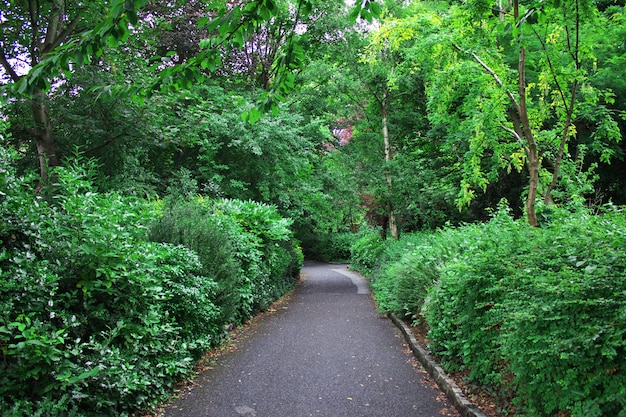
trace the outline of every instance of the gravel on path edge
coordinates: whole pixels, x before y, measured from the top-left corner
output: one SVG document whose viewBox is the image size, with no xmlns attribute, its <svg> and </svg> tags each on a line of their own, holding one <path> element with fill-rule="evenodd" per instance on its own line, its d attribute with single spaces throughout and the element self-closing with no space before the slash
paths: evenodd
<svg viewBox="0 0 626 417">
<path fill-rule="evenodd" d="M 414 355 L 432 378 L 433 378 L 440 388 L 447 396 L 449 400 L 457 409 L 463 417 L 488 417 L 473 404 L 468 399 L 457 385 L 433 359 L 430 355 L 419 343 L 408 326 L 393 313 L 388 316 L 392 321 L 402 332 Z"/>
</svg>

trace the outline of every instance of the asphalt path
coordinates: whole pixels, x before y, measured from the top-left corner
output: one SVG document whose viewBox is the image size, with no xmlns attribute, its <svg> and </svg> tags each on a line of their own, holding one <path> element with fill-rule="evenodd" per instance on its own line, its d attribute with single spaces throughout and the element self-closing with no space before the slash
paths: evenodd
<svg viewBox="0 0 626 417">
<path fill-rule="evenodd" d="M 166 409 L 166 417 L 398 417 L 436 417 L 457 415 L 440 391 L 435 388 L 416 364 L 397 330 L 390 321 L 377 315 L 366 283 L 362 277 L 348 270 L 346 266 L 307 262 L 303 270 L 303 281 L 291 298 L 275 312 L 247 330 L 233 351 L 219 357 L 211 369 L 202 373 L 179 399 Z"/>
</svg>

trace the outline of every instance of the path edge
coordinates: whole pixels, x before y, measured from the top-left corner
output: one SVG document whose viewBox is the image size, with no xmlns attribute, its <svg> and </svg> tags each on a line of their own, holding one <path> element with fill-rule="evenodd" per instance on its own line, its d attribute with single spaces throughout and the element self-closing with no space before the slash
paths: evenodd
<svg viewBox="0 0 626 417">
<path fill-rule="evenodd" d="M 489 417 L 472 404 L 457 385 L 433 359 L 430 355 L 419 343 L 406 323 L 401 320 L 394 314 L 390 312 L 389 316 L 391 320 L 402 332 L 414 355 L 456 408 L 463 417 Z"/>
</svg>

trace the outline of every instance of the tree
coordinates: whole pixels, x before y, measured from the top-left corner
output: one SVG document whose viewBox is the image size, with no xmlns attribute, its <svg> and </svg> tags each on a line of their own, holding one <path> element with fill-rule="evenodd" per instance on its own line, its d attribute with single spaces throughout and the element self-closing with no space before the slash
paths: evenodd
<svg viewBox="0 0 626 417">
<path fill-rule="evenodd" d="M 48 92 L 53 82 L 60 82 L 71 73 L 73 65 L 81 65 L 93 56 L 99 56 L 106 41 L 114 42 L 127 36 L 129 23 L 136 23 L 136 7 L 143 5 L 144 1 L 126 1 L 114 0 L 108 8 L 103 2 L 67 2 L 63 0 L 23 0 L 19 1 L 3 1 L 3 29 L 0 41 L 0 62 L 4 70 L 4 82 L 13 85 L 17 95 L 29 101 L 31 110 L 33 123 L 29 130 L 36 144 L 41 178 L 45 181 L 48 176 L 48 167 L 59 165 L 59 157 L 57 153 L 48 106 Z"/>
<path fill-rule="evenodd" d="M 393 47 L 398 48 L 409 39 L 420 38 L 421 42 L 413 44 L 410 54 L 413 58 L 412 71 L 421 71 L 427 79 L 431 123 L 444 127 L 451 139 L 456 135 L 454 129 L 464 129 L 468 139 L 468 150 L 464 157 L 464 179 L 458 201 L 462 205 L 474 198 L 474 188 L 485 188 L 503 169 L 520 168 L 525 163 L 529 177 L 526 210 L 529 223 L 535 227 L 538 223 L 535 205 L 539 192 L 549 204 L 560 177 L 560 167 L 568 152 L 568 144 L 576 135 L 575 123 L 579 117 L 581 102 L 587 107 L 603 108 L 602 95 L 592 90 L 587 77 L 593 69 L 588 40 L 583 36 L 590 22 L 598 17 L 595 8 L 589 1 L 577 0 L 573 2 L 555 2 L 521 5 L 517 0 L 505 5 L 494 14 L 491 4 L 478 1 L 467 2 L 464 6 L 446 7 L 416 3 L 416 12 L 408 18 L 387 21 L 382 29 Z M 620 140 L 615 121 L 605 112 L 609 119 L 602 123 L 611 129 L 599 129 L 596 124 L 595 141 L 600 142 Z"/>
</svg>

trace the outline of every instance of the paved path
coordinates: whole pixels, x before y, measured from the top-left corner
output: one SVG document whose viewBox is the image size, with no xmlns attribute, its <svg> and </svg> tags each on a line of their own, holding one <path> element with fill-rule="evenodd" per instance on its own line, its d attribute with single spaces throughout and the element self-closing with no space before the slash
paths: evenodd
<svg viewBox="0 0 626 417">
<path fill-rule="evenodd" d="M 456 414 L 454 410 L 447 414 L 450 407 L 439 391 L 423 380 L 424 373 L 418 371 L 397 330 L 389 320 L 381 318 L 376 314 L 366 283 L 360 276 L 349 271 L 346 266 L 307 262 L 303 270 L 305 279 L 290 300 L 276 312 L 248 331 L 236 350 L 219 358 L 213 369 L 202 374 L 195 382 L 195 387 L 166 410 L 166 416 L 172 417 L 437 417 Z"/>
</svg>

